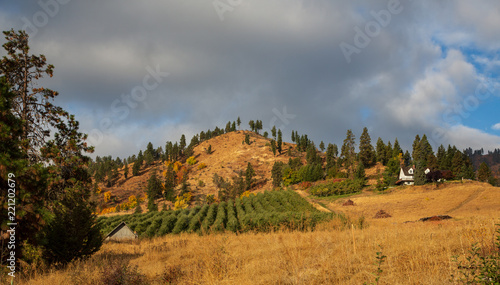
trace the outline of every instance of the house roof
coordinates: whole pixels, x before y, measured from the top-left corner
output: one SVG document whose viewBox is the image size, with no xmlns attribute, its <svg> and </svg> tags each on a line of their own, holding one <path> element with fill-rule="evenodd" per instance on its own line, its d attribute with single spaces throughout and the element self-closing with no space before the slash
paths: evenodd
<svg viewBox="0 0 500 285">
<path fill-rule="evenodd" d="M 401 169 L 402 169 L 405 176 L 413 176 L 414 174 L 414 170 L 413 172 L 413 173 L 409 173 L 410 168 L 411 169 L 415 170 L 412 168 L 414 167 L 401 167 Z"/>
<path fill-rule="evenodd" d="M 133 233 L 133 231 L 128 226 L 125 222 L 121 222 L 119 225 L 114 228 L 111 232 L 107 234 L 105 238 L 112 237 L 114 235 L 120 230 L 124 227 L 128 228 L 130 231 L 131 232 Z M 137 234 L 134 233 L 135 236 L 137 237 Z"/>
</svg>

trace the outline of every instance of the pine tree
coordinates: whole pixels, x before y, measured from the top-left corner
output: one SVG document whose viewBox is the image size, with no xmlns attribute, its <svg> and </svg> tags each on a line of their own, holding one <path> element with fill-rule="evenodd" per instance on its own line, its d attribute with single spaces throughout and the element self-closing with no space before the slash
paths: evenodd
<svg viewBox="0 0 500 285">
<path fill-rule="evenodd" d="M 421 139 L 418 147 L 419 155 L 418 154 L 419 159 L 424 161 L 424 167 L 428 167 L 427 163 L 427 158 L 431 155 L 433 155 L 433 152 L 432 147 L 428 141 L 426 135 L 424 134 Z"/>
<path fill-rule="evenodd" d="M 247 168 L 245 172 L 245 178 L 246 190 L 252 189 L 251 188 L 254 181 L 255 171 L 249 161 L 247 167 Z"/>
<path fill-rule="evenodd" d="M 273 128 L 271 130 L 272 137 L 276 140 L 277 139 L 276 134 L 277 136 L 277 131 L 275 126 L 273 126 Z"/>
<path fill-rule="evenodd" d="M 325 146 L 323 141 L 321 141 L 319 145 L 319 147 L 321 150 L 322 153 L 325 149 Z"/>
<path fill-rule="evenodd" d="M 283 180 L 282 179 L 282 172 L 283 168 L 285 165 L 283 162 L 279 161 L 278 161 L 274 163 L 272 170 L 273 187 L 280 187 Z"/>
<path fill-rule="evenodd" d="M 366 127 L 364 127 L 362 134 L 360 138 L 359 151 L 359 156 L 360 160 L 364 167 L 367 167 L 373 165 L 375 161 L 375 152 L 373 147 L 371 144 L 371 140 L 370 136 Z"/>
<path fill-rule="evenodd" d="M 446 151 L 443 145 L 441 144 L 438 148 L 436 157 L 437 159 L 438 168 L 441 170 L 447 170 L 448 168 L 446 165 Z"/>
<path fill-rule="evenodd" d="M 422 161 L 418 161 L 416 165 L 416 167 L 414 177 L 414 184 L 417 185 L 424 185 L 426 181 L 425 169 L 423 165 L 425 163 Z"/>
<path fill-rule="evenodd" d="M 359 160 L 355 175 L 355 179 L 362 180 L 362 181 L 366 181 L 366 177 L 365 168 L 362 162 L 360 161 Z"/>
<path fill-rule="evenodd" d="M 350 129 L 348 130 L 347 131 L 346 138 L 343 143 L 341 150 L 341 157 L 342 157 L 346 167 L 348 174 L 352 174 L 353 173 L 353 169 L 352 168 L 354 164 L 356 154 L 355 151 L 355 139 L 354 135 Z"/>
<path fill-rule="evenodd" d="M 82 185 L 78 185 L 72 191 L 68 191 L 64 198 L 62 199 L 60 204 L 53 208 L 53 218 L 44 229 L 42 234 L 44 238 L 45 258 L 51 263 L 67 264 L 73 260 L 87 257 L 98 251 L 102 244 L 101 230 L 97 223 L 97 218 L 94 213 L 95 209 L 93 205 L 81 198 L 81 193 L 88 191 L 85 189 L 81 189 Z"/>
<path fill-rule="evenodd" d="M 463 156 L 461 152 L 457 150 L 454 155 L 452 159 L 451 166 L 451 170 L 456 178 L 461 178 L 459 176 L 462 171 L 462 165 L 464 164 L 463 157 Z"/>
<path fill-rule="evenodd" d="M 292 129 L 291 136 L 291 141 L 294 142 L 295 142 L 296 138 L 295 140 L 295 134 L 293 130 Z"/>
<path fill-rule="evenodd" d="M 421 160 L 420 156 L 420 136 L 417 134 L 412 145 L 413 149 L 412 154 L 413 161 L 416 163 Z"/>
<path fill-rule="evenodd" d="M 238 116 L 237 120 L 236 124 L 237 122 L 238 129 L 240 129 L 241 121 L 240 117 Z"/>
<path fill-rule="evenodd" d="M 478 172 L 478 181 L 485 182 L 487 182 L 492 175 L 491 171 L 488 165 L 484 162 L 483 161 L 480 165 Z"/>
<path fill-rule="evenodd" d="M 20 31 L 16 32 L 13 30 L 3 32 L 5 36 L 6 42 L 2 45 L 8 54 L 0 60 L 0 75 L 6 79 L 5 84 L 9 84 L 10 90 L 14 95 L 12 102 L 12 112 L 23 121 L 22 133 L 20 139 L 25 142 L 21 146 L 28 157 L 30 163 L 37 163 L 42 161 L 40 154 L 40 150 L 43 146 L 47 138 L 49 138 L 51 129 L 55 129 L 61 119 L 68 118 L 69 114 L 61 108 L 51 103 L 58 94 L 58 93 L 52 90 L 39 86 L 38 80 L 46 76 L 52 77 L 54 68 L 53 64 L 47 64 L 45 56 L 41 55 L 36 56 L 29 54 L 29 35 L 24 31 Z"/>
<path fill-rule="evenodd" d="M 141 207 L 139 199 L 137 199 L 136 206 L 134 213 L 137 214 L 143 213 L 142 212 L 142 207 Z"/>
<path fill-rule="evenodd" d="M 397 138 L 396 138 L 394 143 L 392 157 L 397 157 L 400 155 L 398 154 L 403 154 L 403 152 L 402 148 L 401 148 Z"/>
<path fill-rule="evenodd" d="M 329 143 L 327 148 L 326 155 L 326 165 L 327 171 L 330 169 L 335 167 L 335 160 L 334 145 L 330 143 Z"/>
<path fill-rule="evenodd" d="M 128 167 L 128 163 L 125 163 L 124 170 L 124 176 L 126 180 L 128 177 L 129 168 Z"/>
<path fill-rule="evenodd" d="M 138 176 L 140 172 L 140 166 L 141 168 L 139 161 L 136 160 L 133 165 L 132 170 L 132 175 L 134 176 Z"/>
<path fill-rule="evenodd" d="M 272 151 L 274 156 L 276 156 L 276 144 L 275 140 L 271 140 L 271 151 Z"/>
<path fill-rule="evenodd" d="M 254 120 L 250 120 L 249 123 L 250 130 L 253 132 L 254 130 L 255 132 L 255 124 Z"/>
<path fill-rule="evenodd" d="M 160 181 L 158 178 L 155 170 L 151 175 L 148 180 L 147 190 L 148 200 L 148 207 L 149 211 L 157 211 L 158 209 L 156 204 L 155 203 L 155 199 L 161 197 L 162 191 L 162 186 Z"/>
<path fill-rule="evenodd" d="M 184 134 L 182 134 L 179 142 L 179 153 L 182 153 L 187 145 L 186 140 L 186 138 Z"/>
<path fill-rule="evenodd" d="M 376 144 L 376 151 L 377 161 L 383 163 L 381 164 L 386 165 L 387 161 L 386 160 L 386 146 L 381 138 L 379 137 Z"/>
<path fill-rule="evenodd" d="M 387 162 L 393 158 L 392 156 L 393 150 L 391 142 L 389 141 L 386 147 L 386 152 L 385 150 L 386 156 L 385 161 L 387 161 Z"/>
<path fill-rule="evenodd" d="M 282 152 L 282 133 L 280 129 L 278 130 L 277 139 L 277 143 L 276 147 L 280 155 Z"/>
</svg>

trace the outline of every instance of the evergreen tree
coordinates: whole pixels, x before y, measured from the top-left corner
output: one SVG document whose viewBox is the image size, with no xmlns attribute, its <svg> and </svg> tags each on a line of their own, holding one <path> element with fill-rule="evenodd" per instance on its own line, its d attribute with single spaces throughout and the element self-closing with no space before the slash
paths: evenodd
<svg viewBox="0 0 500 285">
<path fill-rule="evenodd" d="M 443 145 L 441 144 L 438 148 L 436 157 L 437 159 L 438 168 L 442 170 L 446 170 L 449 169 L 446 165 L 446 151 Z"/>
<path fill-rule="evenodd" d="M 245 134 L 245 137 L 244 142 L 248 145 L 250 145 L 250 139 L 249 134 Z"/>
<path fill-rule="evenodd" d="M 292 129 L 291 136 L 291 141 L 294 142 L 295 142 L 295 134 L 293 130 Z"/>
<path fill-rule="evenodd" d="M 140 166 L 141 168 L 139 161 L 135 161 L 132 168 L 132 175 L 134 176 L 138 176 L 140 172 Z"/>
<path fill-rule="evenodd" d="M 362 134 L 360 138 L 359 150 L 359 156 L 360 160 L 364 167 L 372 166 L 375 161 L 375 152 L 373 147 L 371 144 L 371 140 L 370 136 L 366 127 L 364 127 Z"/>
<path fill-rule="evenodd" d="M 362 162 L 360 161 L 359 160 L 355 175 L 355 179 L 360 179 L 358 180 L 366 181 L 366 177 L 365 168 Z"/>
<path fill-rule="evenodd" d="M 411 156 L 408 150 L 407 149 L 403 157 L 404 163 L 404 164 L 406 167 L 410 166 L 411 162 Z"/>
<path fill-rule="evenodd" d="M 27 159 L 32 163 L 42 162 L 42 158 L 40 155 L 40 150 L 43 146 L 50 135 L 51 129 L 55 129 L 61 120 L 68 117 L 68 113 L 61 108 L 51 103 L 58 94 L 58 93 L 52 90 L 39 86 L 38 80 L 46 76 L 52 77 L 54 68 L 53 64 L 47 64 L 46 59 L 44 55 L 29 55 L 29 35 L 24 31 L 15 32 L 12 28 L 12 30 L 2 32 L 5 36 L 6 42 L 2 46 L 8 54 L 2 58 L 0 62 L 0 75 L 6 79 L 5 86 L 9 85 L 11 94 L 14 94 L 11 105 L 12 111 L 18 118 L 22 120 L 22 131 L 20 139 L 23 143 L 21 146 L 27 155 Z"/>
<path fill-rule="evenodd" d="M 141 207 L 139 199 L 137 199 L 136 206 L 134 213 L 137 214 L 143 213 L 142 212 L 142 207 Z"/>
<path fill-rule="evenodd" d="M 44 229 L 42 234 L 44 238 L 45 258 L 51 263 L 67 264 L 73 260 L 88 257 L 99 250 L 102 244 L 101 230 L 97 223 L 97 218 L 94 213 L 95 209 L 93 205 L 81 198 L 81 193 L 87 192 L 87 189 L 82 189 L 83 185 L 79 185 L 72 189 L 77 191 L 68 191 L 60 203 L 60 204 L 53 208 L 53 218 Z"/>
<path fill-rule="evenodd" d="M 154 161 L 154 158 L 153 153 L 147 150 L 146 149 L 144 157 L 145 165 L 147 166 L 151 165 Z"/>
<path fill-rule="evenodd" d="M 422 161 L 418 161 L 416 165 L 416 167 L 414 177 L 414 184 L 417 185 L 424 185 L 426 181 L 425 169 L 423 165 L 425 163 Z"/>
<path fill-rule="evenodd" d="M 182 134 L 179 142 L 179 153 L 185 152 L 184 151 L 184 150 L 187 145 L 186 138 L 184 134 Z"/>
<path fill-rule="evenodd" d="M 330 169 L 335 167 L 335 160 L 334 145 L 330 143 L 329 143 L 327 148 L 326 155 L 326 165 L 327 171 Z"/>
<path fill-rule="evenodd" d="M 23 128 L 25 125 L 21 119 L 13 113 L 13 106 L 15 98 L 15 94 L 10 92 L 4 77 L 0 77 L 0 182 L 2 186 L 2 195 L 0 197 L 0 204 L 4 206 L 0 208 L 1 217 L 9 217 L 7 205 L 8 201 L 7 188 L 15 190 L 17 197 L 24 197 L 21 199 L 16 199 L 16 212 L 24 214 L 22 215 L 16 214 L 15 220 L 18 224 L 23 225 L 22 230 L 16 232 L 16 249 L 8 249 L 8 236 L 0 236 L 0 252 L 7 252 L 14 251 L 18 259 L 23 259 L 22 252 L 22 248 L 26 245 L 39 246 L 39 240 L 37 236 L 46 220 L 43 214 L 46 207 L 46 199 L 49 198 L 46 192 L 48 171 L 39 164 L 30 165 L 28 159 L 27 149 L 22 147 Z M 3 232 L 9 229 L 7 218 L 2 218 L 0 225 Z M 7 264 L 6 255 L 2 255 L 1 264 Z M 12 179 L 16 182 L 12 188 Z"/>
<path fill-rule="evenodd" d="M 321 141 L 319 145 L 319 147 L 321 150 L 322 153 L 325 149 L 325 146 L 323 141 Z"/>
<path fill-rule="evenodd" d="M 276 144 L 275 140 L 271 140 L 271 151 L 272 151 L 274 156 L 276 156 L 276 149 L 277 151 L 276 147 Z"/>
<path fill-rule="evenodd" d="M 174 202 L 175 200 L 175 193 L 174 189 L 175 185 L 175 173 L 174 173 L 172 164 L 170 164 L 167 168 L 166 172 L 165 172 L 164 193 L 164 197 L 166 200 Z"/>
<path fill-rule="evenodd" d="M 385 165 L 387 164 L 386 157 L 386 146 L 381 138 L 379 137 L 376 144 L 376 151 L 377 161 L 383 163 L 381 164 Z"/>
<path fill-rule="evenodd" d="M 248 190 L 252 188 L 252 185 L 255 180 L 254 178 L 255 176 L 255 171 L 249 161 L 245 173 L 245 178 L 246 190 Z"/>
<path fill-rule="evenodd" d="M 451 170 L 456 178 L 462 178 L 458 176 L 460 175 L 462 171 L 462 167 L 464 163 L 463 158 L 463 156 L 461 152 L 457 150 L 454 155 L 452 159 L 451 168 Z"/>
<path fill-rule="evenodd" d="M 386 160 L 387 162 L 393 158 L 392 156 L 393 150 L 391 142 L 389 141 L 386 147 Z"/>
<path fill-rule="evenodd" d="M 272 137 L 276 140 L 277 139 L 276 135 L 277 137 L 277 131 L 275 126 L 273 126 L 273 128 L 271 130 Z"/>
<path fill-rule="evenodd" d="M 412 154 L 413 161 L 416 163 L 421 160 L 420 156 L 420 136 L 417 134 L 412 145 L 413 149 Z"/>
<path fill-rule="evenodd" d="M 263 128 L 263 124 L 261 120 L 257 120 L 255 123 L 255 131 L 258 135 L 259 133 L 259 131 Z"/>
<path fill-rule="evenodd" d="M 148 200 L 148 210 L 151 211 L 158 211 L 158 207 L 155 203 L 155 199 L 161 197 L 162 191 L 162 187 L 161 182 L 158 178 L 155 169 L 148 180 L 147 190 Z"/>
<path fill-rule="evenodd" d="M 255 132 L 255 124 L 254 120 L 250 120 L 249 123 L 250 130 L 253 132 L 254 130 Z"/>
<path fill-rule="evenodd" d="M 354 135 L 350 129 L 348 130 L 347 131 L 346 138 L 343 143 L 341 150 L 341 156 L 343 159 L 345 166 L 347 170 L 348 174 L 352 174 L 353 172 L 352 166 L 353 167 L 356 155 L 355 150 L 355 139 Z"/>
<path fill-rule="evenodd" d="M 487 182 L 492 175 L 491 171 L 488 165 L 484 162 L 483 161 L 480 165 L 478 173 L 478 181 L 485 182 Z"/>
<path fill-rule="evenodd" d="M 236 131 L 236 124 L 233 120 L 231 127 L 231 131 Z M 200 139 L 202 141 L 201 137 Z M 201 134 L 199 135 L 201 136 Z"/>
<path fill-rule="evenodd" d="M 283 180 L 281 179 L 283 178 L 282 171 L 285 165 L 283 162 L 279 161 L 278 161 L 274 163 L 272 170 L 273 187 L 280 187 Z"/>
<path fill-rule="evenodd" d="M 432 147 L 428 141 L 426 135 L 424 134 L 421 139 L 418 147 L 419 155 L 418 154 L 419 159 L 424 161 L 424 167 L 428 167 L 428 163 L 427 158 L 429 158 L 430 155 L 433 155 L 433 152 Z"/>
<path fill-rule="evenodd" d="M 278 130 L 277 139 L 277 143 L 276 147 L 280 155 L 282 152 L 282 133 L 280 129 Z"/>
<path fill-rule="evenodd" d="M 129 168 L 128 167 L 128 163 L 125 163 L 124 170 L 124 176 L 126 180 L 128 177 Z"/>
<path fill-rule="evenodd" d="M 402 148 L 401 148 L 397 138 L 396 137 L 393 148 L 392 157 L 397 157 L 400 155 L 398 154 L 403 154 L 403 152 Z"/>
</svg>

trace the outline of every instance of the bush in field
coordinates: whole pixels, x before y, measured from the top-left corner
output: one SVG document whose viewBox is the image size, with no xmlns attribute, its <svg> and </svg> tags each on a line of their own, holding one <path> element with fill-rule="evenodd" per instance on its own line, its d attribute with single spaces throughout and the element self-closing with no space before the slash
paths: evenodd
<svg viewBox="0 0 500 285">
<path fill-rule="evenodd" d="M 178 218 L 176 223 L 172 231 L 173 234 L 178 234 L 186 230 L 189 224 L 189 219 L 188 215 L 182 214 L 178 217 Z"/>
<path fill-rule="evenodd" d="M 322 196 L 341 195 L 355 193 L 361 191 L 364 185 L 365 181 L 363 180 L 345 180 L 341 182 L 332 182 L 327 184 L 315 186 L 309 189 L 309 193 L 316 196 Z"/>
<path fill-rule="evenodd" d="M 207 204 L 206 204 L 196 213 L 198 214 L 194 215 L 190 221 L 187 231 L 189 232 L 193 232 L 197 231 L 200 227 L 203 219 L 206 215 L 210 206 Z"/>
<path fill-rule="evenodd" d="M 218 205 L 216 204 L 212 204 L 208 210 L 207 214 L 201 225 L 201 230 L 205 231 L 203 232 L 208 232 L 208 231 L 214 222 L 217 214 L 217 209 Z"/>
<path fill-rule="evenodd" d="M 237 232 L 239 229 L 239 225 L 235 209 L 235 206 L 233 200 L 229 200 L 227 203 L 227 220 L 226 229 L 232 232 Z"/>
<path fill-rule="evenodd" d="M 194 156 L 192 156 L 190 157 L 185 161 L 190 165 L 193 165 L 197 163 L 196 158 Z"/>
<path fill-rule="evenodd" d="M 227 203 L 225 202 L 221 202 L 218 207 L 217 211 L 217 215 L 215 220 L 213 224 L 213 230 L 218 231 L 224 231 L 225 227 L 226 219 L 227 221 L 226 213 Z"/>
</svg>

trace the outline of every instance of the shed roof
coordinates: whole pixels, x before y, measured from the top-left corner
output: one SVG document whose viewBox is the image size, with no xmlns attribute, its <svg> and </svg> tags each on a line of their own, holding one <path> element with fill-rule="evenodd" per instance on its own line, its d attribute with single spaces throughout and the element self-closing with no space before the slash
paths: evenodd
<svg viewBox="0 0 500 285">
<path fill-rule="evenodd" d="M 132 231 L 125 222 L 122 221 L 119 225 L 114 228 L 111 232 L 106 235 L 105 239 L 111 238 L 118 232 L 123 228 L 126 227 L 130 232 L 134 234 L 135 238 L 137 238 L 137 234 Z"/>
</svg>

